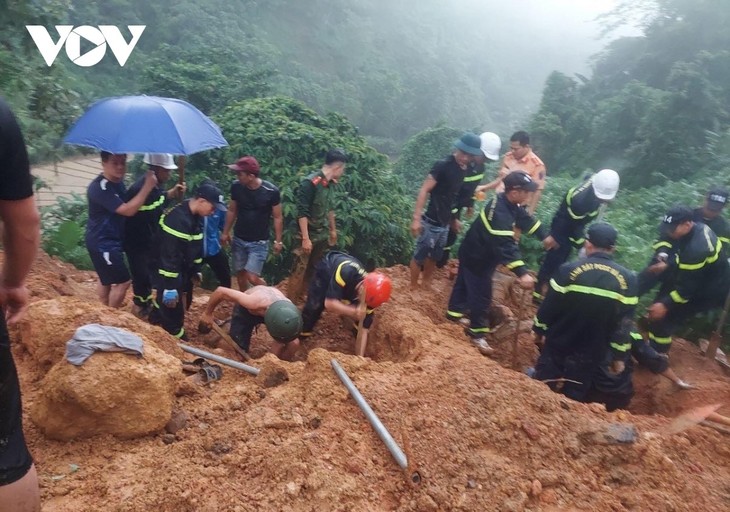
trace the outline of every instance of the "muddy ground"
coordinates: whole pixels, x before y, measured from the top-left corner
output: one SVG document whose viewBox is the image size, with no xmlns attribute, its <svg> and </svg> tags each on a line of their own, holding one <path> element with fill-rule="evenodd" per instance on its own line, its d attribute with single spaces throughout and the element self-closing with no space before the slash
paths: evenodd
<svg viewBox="0 0 730 512">
<path fill-rule="evenodd" d="M 574 403 L 521 373 L 537 356 L 528 332 L 521 333 L 514 351 L 515 321 L 505 320 L 494 360 L 482 356 L 468 344 L 460 328 L 443 318 L 451 283 L 448 269 L 438 271 L 434 292 L 409 292 L 406 267 L 384 269 L 394 280 L 393 300 L 379 310 L 365 359 L 353 356 L 354 335 L 339 319 L 324 315 L 313 340 L 299 352 L 295 363 L 281 363 L 266 352 L 269 339 L 263 328 L 254 336 L 252 365 L 266 369 L 258 378 L 227 367 L 221 380 L 204 386 L 193 385 L 175 398 L 175 409 L 188 417 L 184 427 L 173 434 L 164 432 L 126 441 L 108 435 L 63 442 L 48 439 L 26 413 L 38 399 L 46 369 L 18 342 L 13 351 L 19 368 L 24 401 L 26 435 L 39 470 L 44 511 L 437 511 L 730 511 L 730 448 L 727 435 L 701 425 L 672 436 L 665 432 L 673 416 L 694 406 L 730 401 L 730 379 L 717 367 L 704 361 L 695 345 L 679 340 L 672 349 L 672 365 L 678 374 L 701 388 L 678 392 L 666 379 L 639 371 L 635 377 L 637 395 L 629 411 L 608 413 L 600 406 Z M 93 273 L 79 271 L 44 255 L 29 279 L 34 301 L 70 295 L 95 303 Z M 408 456 L 409 469 L 401 470 L 330 368 L 333 357 L 339 361 Z M 236 354 L 214 341 L 214 335 L 197 336 L 194 325 L 207 298 L 202 290 L 197 296 L 187 322 L 193 345 L 236 359 Z M 499 298 L 508 308 L 507 315 L 520 316 L 525 328 L 535 311 L 529 303 L 519 307 L 521 292 L 513 292 L 506 277 Z M 634 425 L 637 430 L 634 444 L 609 444 L 604 433 L 615 423 Z M 419 485 L 410 480 L 416 470 L 422 478 Z M 279 379 L 261 378 L 273 372 Z M 230 311 L 221 307 L 221 319 Z M 127 326 L 135 331 L 136 319 Z"/>
</svg>

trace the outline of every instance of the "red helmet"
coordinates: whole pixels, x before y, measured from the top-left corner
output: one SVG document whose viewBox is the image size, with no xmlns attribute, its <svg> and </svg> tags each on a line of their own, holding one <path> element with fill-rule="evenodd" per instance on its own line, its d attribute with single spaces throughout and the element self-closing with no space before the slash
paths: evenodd
<svg viewBox="0 0 730 512">
<path fill-rule="evenodd" d="M 365 293 L 365 301 L 367 305 L 372 308 L 375 308 L 386 302 L 390 299 L 392 288 L 392 284 L 390 278 L 378 272 L 371 272 L 366 275 L 363 282 Z"/>
</svg>

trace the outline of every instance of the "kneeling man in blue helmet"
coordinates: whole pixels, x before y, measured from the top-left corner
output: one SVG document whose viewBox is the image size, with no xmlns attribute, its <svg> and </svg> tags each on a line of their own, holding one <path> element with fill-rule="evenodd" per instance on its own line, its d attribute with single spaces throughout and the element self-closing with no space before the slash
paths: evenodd
<svg viewBox="0 0 730 512">
<path fill-rule="evenodd" d="M 546 382 L 552 389 L 578 401 L 604 403 L 611 409 L 627 407 L 632 394 L 616 389 L 621 394 L 614 396 L 611 389 L 601 389 L 599 377 L 603 369 L 617 375 L 624 371 L 632 346 L 631 333 L 635 308 L 638 302 L 636 275 L 612 260 L 618 233 L 609 223 L 595 223 L 588 228 L 585 245 L 586 257 L 562 265 L 551 280 L 547 294 L 535 317 L 533 329 L 542 348 L 536 367 L 535 378 Z"/>
<path fill-rule="evenodd" d="M 230 331 L 231 337 L 244 351 L 249 352 L 250 344 L 254 329 L 263 322 L 274 341 L 270 351 L 280 359 L 291 361 L 299 347 L 299 336 L 302 326 L 302 318 L 298 309 L 281 291 L 274 287 L 259 285 L 250 288 L 243 292 L 224 287 L 218 287 L 210 296 L 205 312 L 201 315 L 200 324 L 210 326 L 214 320 L 213 313 L 217 305 L 224 300 L 229 301 L 235 304 Z"/>
</svg>

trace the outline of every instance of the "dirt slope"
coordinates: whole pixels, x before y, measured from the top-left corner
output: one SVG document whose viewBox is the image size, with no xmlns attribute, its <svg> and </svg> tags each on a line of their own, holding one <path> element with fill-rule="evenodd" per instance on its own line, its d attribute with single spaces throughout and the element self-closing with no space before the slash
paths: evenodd
<svg viewBox="0 0 730 512">
<path fill-rule="evenodd" d="M 379 310 L 366 360 L 352 356 L 353 335 L 337 318 L 324 316 L 314 340 L 299 355 L 296 363 L 282 363 L 265 353 L 268 336 L 262 330 L 254 336 L 253 365 L 265 369 L 257 379 L 227 367 L 222 380 L 205 387 L 194 386 L 177 400 L 177 408 L 188 415 L 187 426 L 172 436 L 163 434 L 125 442 L 109 437 L 62 443 L 46 439 L 26 414 L 26 433 L 39 470 L 46 511 L 300 511 L 319 510 L 382 511 L 477 510 L 522 511 L 651 511 L 730 510 L 730 449 L 725 435 L 701 426 L 673 436 L 661 433 L 670 420 L 661 415 L 712 402 L 729 401 L 730 382 L 718 369 L 706 366 L 690 343 L 678 343 L 671 356 L 676 372 L 701 386 L 702 390 L 677 392 L 653 375 L 637 375 L 638 396 L 631 412 L 606 413 L 600 406 L 577 404 L 549 391 L 546 386 L 512 370 L 514 336 L 506 325 L 495 361 L 481 356 L 468 344 L 459 327 L 444 320 L 443 314 L 451 284 L 447 271 L 439 271 L 433 294 L 407 292 L 407 268 L 385 269 L 394 279 L 394 299 Z M 90 276 L 45 257 L 35 269 L 31 284 L 38 299 L 65 293 L 95 299 Z M 401 471 L 329 366 L 336 357 L 409 456 L 409 472 Z M 13 350 L 20 370 L 26 411 L 35 398 L 43 371 L 20 345 Z M 635 444 L 606 445 L 602 434 L 611 423 L 633 424 L 638 431 Z M 522 369 L 535 359 L 528 333 L 521 334 L 516 367 Z M 265 387 L 265 374 L 285 372 L 289 379 L 274 387 Z M 201 295 L 195 301 L 187 327 L 193 327 L 206 298 Z M 514 313 L 520 311 L 506 285 L 503 299 Z M 208 350 L 213 338 L 208 335 L 192 342 Z M 407 476 L 416 469 L 422 476 L 421 485 L 413 485 Z M 528 320 L 535 311 L 524 306 L 521 317 Z"/>
</svg>

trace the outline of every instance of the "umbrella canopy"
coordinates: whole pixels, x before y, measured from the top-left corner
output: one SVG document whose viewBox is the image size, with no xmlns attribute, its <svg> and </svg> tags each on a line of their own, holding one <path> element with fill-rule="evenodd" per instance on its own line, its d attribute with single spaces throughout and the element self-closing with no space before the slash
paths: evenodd
<svg viewBox="0 0 730 512">
<path fill-rule="evenodd" d="M 187 155 L 206 150 L 228 146 L 218 126 L 194 106 L 182 100 L 150 96 L 123 96 L 103 99 L 95 103 L 74 124 L 64 139 L 64 143 L 90 147 L 116 154 L 129 153 L 168 153 L 180 155 Z"/>
</svg>

